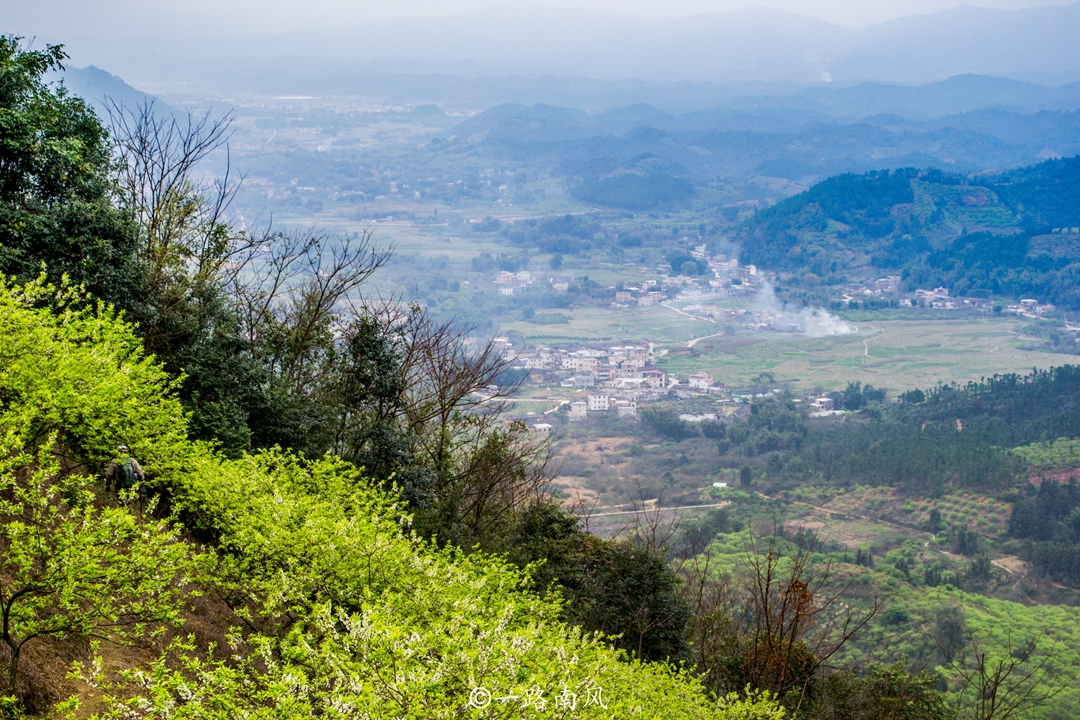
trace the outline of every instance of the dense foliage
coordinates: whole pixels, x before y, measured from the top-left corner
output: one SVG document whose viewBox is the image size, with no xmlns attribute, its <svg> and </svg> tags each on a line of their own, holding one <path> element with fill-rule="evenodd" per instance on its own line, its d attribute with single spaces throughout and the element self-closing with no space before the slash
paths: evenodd
<svg viewBox="0 0 1080 720">
<path fill-rule="evenodd" d="M 84 100 L 48 88 L 39 80 L 46 72 L 60 67 L 65 55 L 60 47 L 50 46 L 43 50 L 23 50 L 17 37 L 5 36 L 0 37 L 0 272 L 26 280 L 38 276 L 44 262 L 52 279 L 67 274 L 75 283 L 85 283 L 97 296 L 129 307 L 141 285 L 142 268 L 133 261 L 135 240 L 129 217 L 112 203 L 117 189 L 111 171 L 111 151 L 108 135 Z"/>
<path fill-rule="evenodd" d="M 901 396 L 901 402 L 886 409 L 877 404 L 883 399 L 874 389 L 852 386 L 837 395 L 839 405 L 863 410 L 859 415 L 838 421 L 808 418 L 789 400 L 780 399 L 756 403 L 746 421 L 729 426 L 719 441 L 721 453 L 763 458 L 768 475 L 781 484 L 808 481 L 842 484 L 872 479 L 913 494 L 935 495 L 951 484 L 998 492 L 1006 489 L 1022 470 L 1024 464 L 1007 452 L 1012 447 L 1080 434 L 1075 408 L 1080 404 L 1080 368 L 1066 366 L 1023 376 L 1011 374 L 962 385 L 946 385 L 927 391 L 912 391 Z M 865 407 L 868 392 L 875 400 Z M 849 404 L 849 396 L 859 399 Z"/>
<path fill-rule="evenodd" d="M 187 612 L 191 586 L 177 573 L 193 573 L 201 591 L 221 599 L 232 616 L 228 652 L 217 651 L 203 638 L 176 635 L 156 665 L 117 675 L 95 662 L 83 667 L 84 678 L 99 688 L 106 712 L 137 717 L 205 717 L 270 712 L 275 716 L 458 717 L 478 688 L 531 700 L 511 714 L 560 718 L 565 711 L 556 698 L 581 697 L 581 716 L 728 717 L 724 705 L 733 704 L 732 717 L 779 717 L 767 701 L 711 701 L 691 677 L 670 667 L 628 660 L 601 639 L 561 622 L 558 595 L 543 599 L 529 591 L 530 576 L 501 560 L 439 548 L 410 534 L 402 505 L 370 484 L 353 465 L 331 456 L 313 461 L 280 449 L 228 459 L 210 447 L 187 440 L 184 414 L 161 367 L 143 355 L 137 337 L 110 310 L 82 303 L 83 296 L 33 284 L 20 291 L 0 283 L 3 324 L 0 375 L 5 401 L 0 417 L 5 437 L 4 484 L 20 489 L 5 502 L 4 512 L 28 518 L 38 509 L 48 521 L 3 525 L 6 558 L 2 573 L 5 608 L 17 607 L 9 627 L 13 641 L 48 633 L 61 638 L 94 633 L 115 641 L 128 622 L 147 632 L 166 630 Z M 94 477 L 122 440 L 141 456 L 149 485 L 125 507 L 113 505 L 95 486 Z M 210 542 L 198 548 L 161 521 L 140 516 L 148 491 L 164 494 L 188 530 Z M 53 585 L 31 580 L 30 592 L 16 589 L 37 562 L 29 550 L 54 545 L 61 570 L 39 569 Z"/>
<path fill-rule="evenodd" d="M 1069 307 L 1080 305 L 1076 290 L 1080 261 L 1068 235 L 1080 222 L 1076 204 L 1080 158 L 1049 161 L 996 176 L 973 180 L 932 170 L 902 169 L 832 177 L 746 220 L 739 232 L 743 261 L 773 269 L 793 272 L 809 284 L 839 284 L 851 279 L 872 279 L 867 272 L 900 275 L 909 288 L 947 286 L 954 295 L 1031 297 Z"/>
<path fill-rule="evenodd" d="M 1080 533 L 1071 514 L 1076 506 L 1074 485 L 1045 482 L 1037 488 L 1026 483 L 1030 458 L 1063 444 L 1056 439 L 1080 437 L 1080 367 L 1065 366 L 1023 375 L 1003 375 L 964 385 L 943 385 L 928 391 L 912 391 L 902 395 L 898 404 L 882 408 L 877 390 L 869 389 L 874 401 L 863 409 L 868 389 L 853 385 L 835 398 L 841 406 L 849 406 L 848 397 L 858 394 L 860 402 L 850 406 L 861 413 L 838 420 L 810 418 L 792 402 L 782 398 L 755 403 L 745 421 L 723 426 L 716 441 L 721 455 L 753 460 L 772 487 L 789 488 L 808 483 L 841 486 L 870 482 L 891 486 L 913 497 L 938 497 L 951 488 L 967 488 L 984 493 L 1017 498 L 1010 527 L 1011 537 L 1026 540 L 1021 553 L 1041 571 L 1073 583 L 1080 581 Z M 687 425 L 671 415 L 664 424 L 646 415 L 646 422 L 672 439 Z M 957 551 L 972 556 L 976 550 L 967 551 L 962 528 L 956 530 Z"/>
<path fill-rule="evenodd" d="M 689 180 L 657 173 L 642 175 L 631 173 L 621 173 L 612 176 L 581 184 L 572 188 L 571 193 L 574 198 L 593 204 L 637 210 L 647 210 L 659 207 L 669 207 L 694 196 L 694 186 Z"/>
<path fill-rule="evenodd" d="M 1080 489 L 1073 478 L 1066 484 L 1045 481 L 1036 490 L 1033 486 L 1014 506 L 1010 522 L 1010 535 L 1029 541 L 1024 549 L 1031 562 L 1053 578 L 1075 584 L 1080 583 Z"/>
</svg>

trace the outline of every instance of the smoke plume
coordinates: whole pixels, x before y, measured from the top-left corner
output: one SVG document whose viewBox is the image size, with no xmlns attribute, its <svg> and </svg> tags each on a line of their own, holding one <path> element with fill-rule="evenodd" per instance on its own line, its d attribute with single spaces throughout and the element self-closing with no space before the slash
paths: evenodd
<svg viewBox="0 0 1080 720">
<path fill-rule="evenodd" d="M 843 320 L 821 308 L 811 307 L 803 308 L 796 312 L 785 310 L 777 298 L 771 283 L 764 282 L 754 297 L 755 310 L 768 313 L 773 316 L 773 327 L 777 330 L 802 333 L 812 338 L 851 334 L 858 332 L 858 327 Z"/>
</svg>

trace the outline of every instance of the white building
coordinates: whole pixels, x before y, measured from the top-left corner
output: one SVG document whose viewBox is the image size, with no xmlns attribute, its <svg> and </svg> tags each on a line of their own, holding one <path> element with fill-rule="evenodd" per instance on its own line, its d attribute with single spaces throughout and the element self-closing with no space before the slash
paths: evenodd
<svg viewBox="0 0 1080 720">
<path fill-rule="evenodd" d="M 706 390 L 712 383 L 712 377 L 706 373 L 698 371 L 690 375 L 688 381 L 691 388 Z"/>
<path fill-rule="evenodd" d="M 588 398 L 588 410 L 592 412 L 605 411 L 609 410 L 609 398 L 607 395 L 595 394 L 590 394 Z"/>
<path fill-rule="evenodd" d="M 588 405 L 586 402 L 579 401 L 570 403 L 570 409 L 569 420 L 573 422 L 585 419 L 587 417 Z"/>
</svg>

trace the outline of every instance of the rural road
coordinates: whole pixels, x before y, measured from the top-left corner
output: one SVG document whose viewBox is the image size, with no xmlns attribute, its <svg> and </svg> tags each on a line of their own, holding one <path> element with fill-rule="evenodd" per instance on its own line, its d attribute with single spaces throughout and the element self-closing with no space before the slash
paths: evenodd
<svg viewBox="0 0 1080 720">
<path fill-rule="evenodd" d="M 690 509 L 722 507 L 730 505 L 732 501 L 724 501 L 714 504 L 680 506 L 668 507 L 662 506 L 647 508 L 640 508 L 635 510 L 600 513 L 578 516 L 582 518 L 586 517 L 590 518 L 614 516 L 640 514 L 646 512 L 655 512 L 681 510 Z"/>
<path fill-rule="evenodd" d="M 712 318 L 687 313 L 665 302 L 661 305 L 679 314 L 694 320 L 707 321 L 716 325 L 717 321 Z M 693 348 L 699 341 L 724 335 L 724 331 L 722 331 L 712 334 L 691 339 L 686 344 L 686 348 Z"/>
</svg>

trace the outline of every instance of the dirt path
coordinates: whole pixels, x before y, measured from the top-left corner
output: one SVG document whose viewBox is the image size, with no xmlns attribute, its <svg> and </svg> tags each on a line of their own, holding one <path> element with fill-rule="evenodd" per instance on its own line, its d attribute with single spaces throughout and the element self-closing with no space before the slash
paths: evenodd
<svg viewBox="0 0 1080 720">
<path fill-rule="evenodd" d="M 723 331 L 719 331 L 719 332 L 712 334 L 695 338 L 687 342 L 686 347 L 693 348 L 699 341 L 717 337 L 721 336 L 725 334 Z"/>
<path fill-rule="evenodd" d="M 579 516 L 582 518 L 591 518 L 615 516 L 640 514 L 650 512 L 661 512 L 691 509 L 724 507 L 730 505 L 732 501 L 729 500 L 714 504 L 679 506 L 670 507 L 662 506 L 657 506 L 627 511 L 622 511 L 598 513 Z"/>
</svg>

